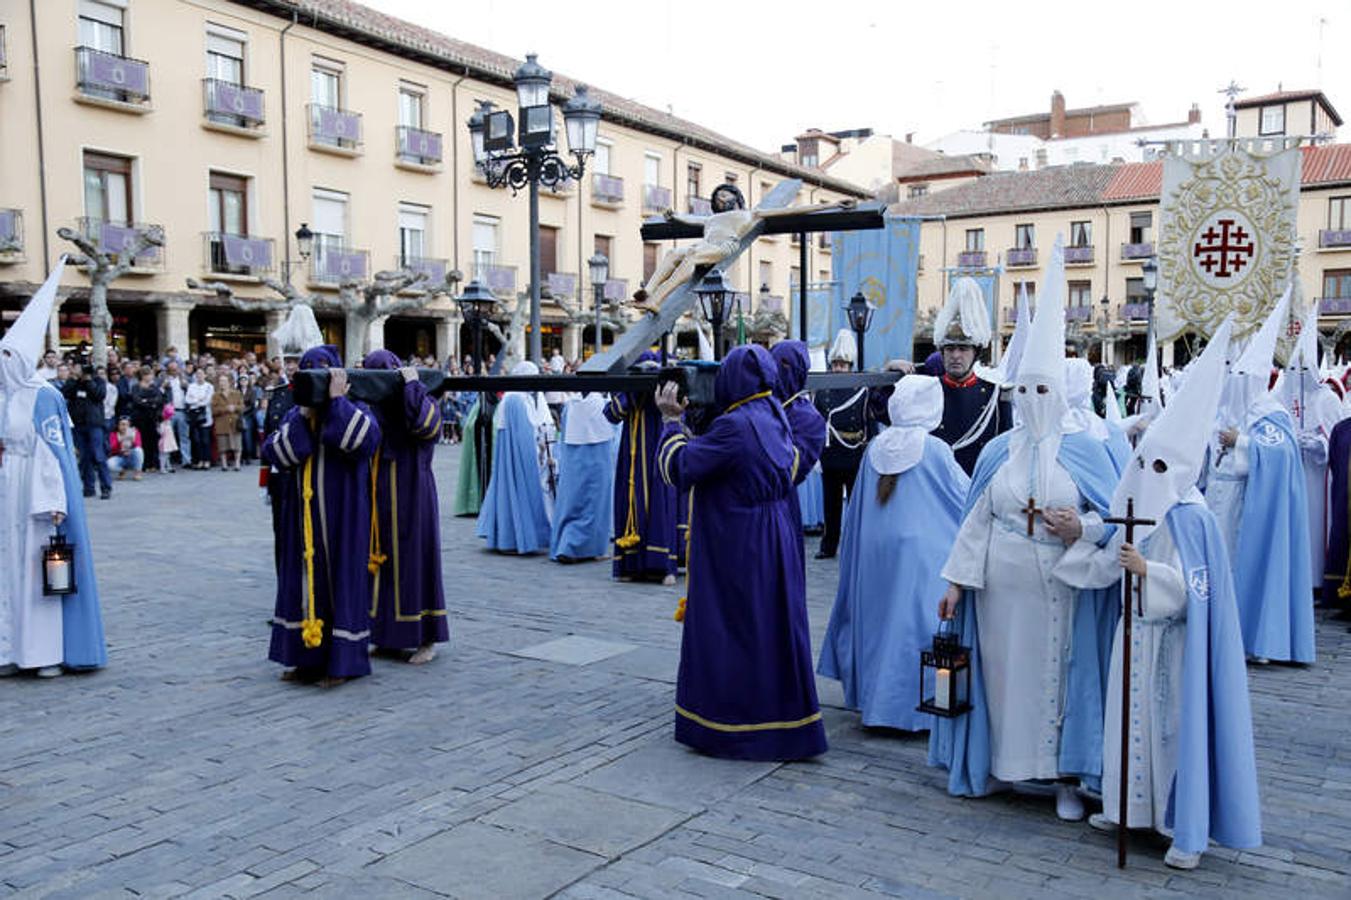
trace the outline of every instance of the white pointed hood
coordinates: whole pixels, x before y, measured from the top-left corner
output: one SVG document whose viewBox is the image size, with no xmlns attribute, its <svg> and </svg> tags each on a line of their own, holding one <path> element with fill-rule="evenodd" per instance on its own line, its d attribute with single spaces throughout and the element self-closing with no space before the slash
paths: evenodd
<svg viewBox="0 0 1351 900">
<path fill-rule="evenodd" d="M 978 283 L 968 276 L 960 276 L 953 281 L 946 301 L 935 320 L 933 341 L 938 348 L 951 344 L 968 344 L 978 347 L 985 347 L 991 342 L 992 332 L 985 296 Z"/>
<path fill-rule="evenodd" d="M 1159 375 L 1158 356 L 1158 348 L 1152 321 L 1147 334 L 1147 354 L 1141 380 L 1140 414 L 1152 415 L 1163 407 L 1163 399 Z"/>
<path fill-rule="evenodd" d="M 1250 338 L 1245 348 L 1232 365 L 1221 404 L 1220 417 L 1222 426 L 1244 428 L 1281 407 L 1268 390 L 1278 338 L 1287 321 L 1292 290 L 1288 287 L 1258 331 Z"/>
<path fill-rule="evenodd" d="M 1318 309 L 1312 304 L 1302 324 L 1301 331 L 1288 361 L 1281 384 L 1282 399 L 1297 427 L 1302 430 L 1318 431 L 1327 436 L 1341 418 L 1340 402 L 1332 391 L 1324 382 L 1324 375 L 1318 359 Z"/>
<path fill-rule="evenodd" d="M 1084 431 L 1099 440 L 1105 440 L 1110 436 L 1103 418 L 1099 417 L 1093 408 L 1092 399 L 1094 372 L 1092 365 L 1082 357 L 1065 360 L 1066 374 L 1066 401 L 1069 409 L 1066 420 L 1066 431 Z"/>
<path fill-rule="evenodd" d="M 857 358 L 857 343 L 854 333 L 847 329 L 840 329 L 830 349 L 828 356 L 829 362 L 846 361 L 852 366 Z"/>
<path fill-rule="evenodd" d="M 975 367 L 976 374 L 981 380 L 1003 387 L 1011 386 L 1014 382 L 1024 352 L 1031 323 L 1031 312 L 1025 284 L 1020 283 L 1017 298 L 1017 312 L 1014 331 L 998 367 L 988 367 L 978 362 Z"/>
<path fill-rule="evenodd" d="M 301 356 L 307 351 L 324 343 L 324 337 L 311 307 L 302 303 L 295 303 L 291 308 L 285 320 L 271 335 L 278 346 L 283 356 Z"/>
<path fill-rule="evenodd" d="M 8 351 L 0 354 L 0 390 L 16 390 L 24 386 L 40 386 L 43 382 L 35 376 L 38 362 L 43 354 L 60 279 L 67 259 L 63 254 L 46 280 L 25 306 L 19 317 L 0 340 L 0 350 Z"/>
<path fill-rule="evenodd" d="M 1044 497 L 1064 431 L 1067 412 L 1064 345 L 1065 326 L 1063 262 L 1063 242 L 1057 238 L 1046 274 L 1046 290 L 1033 318 L 1013 389 L 1013 397 L 1018 426 L 1011 434 L 1009 464 L 1030 474 L 1036 498 Z"/>
<path fill-rule="evenodd" d="M 1137 545 L 1153 528 L 1163 524 L 1164 517 L 1171 507 L 1183 499 L 1200 499 L 1195 487 L 1202 466 L 1225 379 L 1225 361 L 1232 332 L 1232 318 L 1227 318 L 1213 336 L 1200 357 L 1189 367 L 1186 381 L 1141 437 L 1114 493 L 1111 508 L 1113 517 L 1125 515 L 1128 499 L 1133 499 L 1135 516 L 1156 520 L 1157 525 L 1137 527 L 1135 537 Z"/>
</svg>

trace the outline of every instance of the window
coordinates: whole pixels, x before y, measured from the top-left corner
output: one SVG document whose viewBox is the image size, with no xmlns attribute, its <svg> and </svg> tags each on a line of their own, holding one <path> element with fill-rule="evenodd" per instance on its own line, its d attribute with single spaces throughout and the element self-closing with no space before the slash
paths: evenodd
<svg viewBox="0 0 1351 900">
<path fill-rule="evenodd" d="M 816 167 L 819 163 L 819 139 L 812 138 L 799 141 L 798 146 L 798 161 L 801 166 L 808 167 Z"/>
<path fill-rule="evenodd" d="M 245 35 L 241 32 L 215 25 L 209 25 L 206 37 L 206 77 L 211 80 L 207 87 L 213 97 L 219 97 L 219 92 L 229 89 L 217 88 L 217 84 L 241 87 L 245 84 Z M 218 100 L 208 104 L 207 118 L 211 121 L 247 128 L 249 121 L 243 117 L 219 111 L 224 104 Z"/>
<path fill-rule="evenodd" d="M 226 257 L 223 235 L 248 236 L 248 180 L 244 177 L 213 171 L 209 173 L 208 220 L 210 234 L 209 247 L 209 267 L 211 272 L 231 272 L 248 273 L 249 266 L 231 266 Z"/>
<path fill-rule="evenodd" d="M 1078 221 L 1071 222 L 1070 231 L 1070 247 L 1084 248 L 1092 246 L 1092 229 L 1090 221 Z"/>
<path fill-rule="evenodd" d="M 417 86 L 408 84 L 400 84 L 398 91 L 398 104 L 399 126 L 421 130 L 423 127 L 425 99 L 425 90 Z"/>
<path fill-rule="evenodd" d="M 773 278 L 773 266 L 771 262 L 766 260 L 761 260 L 758 264 L 758 280 L 756 285 L 754 286 L 757 291 L 763 286 L 769 286 L 772 291 L 774 285 Z"/>
<path fill-rule="evenodd" d="M 983 251 L 985 248 L 983 229 L 967 229 L 965 233 L 965 248 L 967 252 Z"/>
<path fill-rule="evenodd" d="M 909 185 L 908 190 L 908 198 L 914 198 L 927 196 L 929 192 L 929 187 L 927 183 L 918 183 Z"/>
<path fill-rule="evenodd" d="M 1013 295 L 1016 301 L 1019 296 L 1025 291 L 1029 307 L 1034 306 L 1036 299 L 1036 283 L 1033 281 L 1015 281 L 1013 284 Z"/>
<path fill-rule="evenodd" d="M 611 142 L 601 139 L 597 139 L 596 146 L 592 165 L 593 170 L 596 174 L 607 175 L 611 175 L 611 156 L 612 146 Z"/>
<path fill-rule="evenodd" d="M 615 267 L 613 253 L 613 236 L 597 234 L 594 237 L 594 245 L 593 252 L 605 256 L 610 264 L 610 270 L 613 271 Z"/>
<path fill-rule="evenodd" d="M 1126 302 L 1132 304 L 1148 303 L 1148 295 L 1145 289 L 1143 278 L 1126 278 Z"/>
<path fill-rule="evenodd" d="M 557 265 L 559 229 L 555 227 L 540 225 L 539 230 L 539 247 L 541 275 L 546 276 L 558 271 Z"/>
<path fill-rule="evenodd" d="M 1326 270 L 1323 274 L 1323 299 L 1346 299 L 1351 298 L 1351 269 L 1342 269 L 1338 270 Z"/>
<path fill-rule="evenodd" d="M 700 189 L 701 175 L 701 166 L 691 162 L 687 167 L 687 197 L 703 197 Z"/>
<path fill-rule="evenodd" d="M 1134 212 L 1130 213 L 1129 244 L 1140 244 L 1148 242 L 1150 238 L 1149 234 L 1152 224 L 1152 212 Z"/>
<path fill-rule="evenodd" d="M 1035 150 L 1035 162 L 1037 168 L 1042 168 L 1046 166 L 1048 162 L 1048 151 L 1044 148 L 1039 148 Z"/>
<path fill-rule="evenodd" d="M 1260 107 L 1260 114 L 1259 135 L 1283 135 L 1285 131 L 1285 107 L 1281 105 L 1273 105 Z"/>
<path fill-rule="evenodd" d="M 422 205 L 401 202 L 398 209 L 399 221 L 399 229 L 400 267 L 407 267 L 412 263 L 427 257 L 430 244 L 429 227 L 430 209 Z"/>
<path fill-rule="evenodd" d="M 1017 224 L 1015 227 L 1015 249 L 1024 250 L 1029 250 L 1034 248 L 1035 244 L 1035 234 L 1034 225 L 1030 224 Z"/>
<path fill-rule="evenodd" d="M 660 186 L 661 182 L 660 174 L 661 170 L 661 156 L 647 152 L 644 157 L 644 185 Z"/>
<path fill-rule="evenodd" d="M 659 257 L 659 245 L 655 243 L 644 243 L 643 248 L 643 279 L 645 283 L 649 280 L 657 268 Z M 611 270 L 613 273 L 613 265 Z"/>
<path fill-rule="evenodd" d="M 829 270 L 825 269 L 821 269 L 818 273 L 818 280 L 823 283 L 829 282 L 831 279 Z"/>
<path fill-rule="evenodd" d="M 342 80 L 343 70 L 341 64 L 335 63 L 325 60 L 315 60 L 312 67 L 312 103 L 318 106 L 339 109 L 342 104 Z"/>
<path fill-rule="evenodd" d="M 486 271 L 495 265 L 499 243 L 499 228 L 500 220 L 496 217 L 475 214 L 472 230 L 474 277 L 486 281 Z"/>
<path fill-rule="evenodd" d="M 349 198 L 348 194 L 336 191 L 315 188 L 312 199 L 312 217 L 310 227 L 314 235 L 312 254 L 316 273 L 325 271 L 326 254 L 340 252 L 345 249 Z"/>
<path fill-rule="evenodd" d="M 796 294 L 798 290 L 798 286 L 801 278 L 801 269 L 797 266 L 792 266 L 790 269 L 790 292 Z"/>
<path fill-rule="evenodd" d="M 1069 281 L 1068 286 L 1068 306 L 1081 308 L 1092 306 L 1091 281 Z"/>
<path fill-rule="evenodd" d="M 1334 197 L 1329 200 L 1329 210 L 1328 229 L 1337 231 L 1351 229 L 1351 197 Z"/>
<path fill-rule="evenodd" d="M 133 222 L 131 178 L 132 164 L 129 158 L 86 151 L 83 158 L 84 172 L 84 200 L 85 214 L 91 221 L 129 224 Z"/>
<path fill-rule="evenodd" d="M 124 36 L 124 13 L 120 5 L 92 0 L 80 0 L 78 10 L 79 37 L 81 45 L 101 52 L 119 56 L 125 55 Z"/>
</svg>

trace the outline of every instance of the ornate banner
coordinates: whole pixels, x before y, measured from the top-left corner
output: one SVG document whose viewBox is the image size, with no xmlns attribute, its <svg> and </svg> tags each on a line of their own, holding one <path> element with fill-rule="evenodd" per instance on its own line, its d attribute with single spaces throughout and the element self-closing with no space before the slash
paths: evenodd
<svg viewBox="0 0 1351 900">
<path fill-rule="evenodd" d="M 1164 158 L 1158 250 L 1157 332 L 1161 341 L 1171 340 L 1190 330 L 1209 337 L 1231 312 L 1235 314 L 1235 337 L 1244 336 L 1258 328 L 1279 299 L 1292 275 L 1296 251 L 1296 218 L 1302 154 L 1295 146 L 1277 144 L 1275 152 L 1260 154 L 1253 143 L 1223 140 L 1200 143 L 1200 155 L 1169 155 Z M 1291 310 L 1298 322 L 1306 311 Z"/>
<path fill-rule="evenodd" d="M 889 359 L 911 359 L 917 296 L 917 276 L 921 220 L 888 215 L 883 229 L 833 233 L 832 272 L 837 291 L 830 313 L 829 337 L 850 325 L 844 308 L 855 292 L 861 292 L 875 310 L 871 325 L 865 336 L 864 356 L 867 366 L 879 366 Z"/>
</svg>

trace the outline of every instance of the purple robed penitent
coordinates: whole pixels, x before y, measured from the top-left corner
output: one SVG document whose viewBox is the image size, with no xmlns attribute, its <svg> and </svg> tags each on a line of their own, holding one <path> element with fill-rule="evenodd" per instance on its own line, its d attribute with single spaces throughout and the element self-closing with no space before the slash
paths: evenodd
<svg viewBox="0 0 1351 900">
<path fill-rule="evenodd" d="M 369 559 L 378 566 L 378 576 L 373 583 L 371 643 L 381 648 L 409 650 L 448 640 L 448 627 L 442 583 L 439 507 L 432 461 L 442 425 L 439 404 L 420 381 L 406 382 L 398 394 L 372 409 L 382 436 L 373 498 L 378 512 L 378 535 L 372 541 Z M 387 350 L 376 350 L 364 358 L 364 369 L 398 369 L 399 359 Z"/>
<path fill-rule="evenodd" d="M 614 497 L 614 533 L 615 537 L 613 571 L 614 577 L 659 578 L 676 573 L 679 549 L 677 545 L 677 492 L 661 478 L 657 466 L 658 441 L 661 435 L 661 416 L 651 395 L 624 394 L 613 394 L 603 413 L 609 421 L 623 426 L 615 474 Z M 656 364 L 657 356 L 646 350 L 638 362 Z"/>
<path fill-rule="evenodd" d="M 370 532 L 370 461 L 380 443 L 380 429 L 366 405 L 340 396 L 316 411 L 315 424 L 309 424 L 299 406 L 287 412 L 278 429 L 266 440 L 262 452 L 265 463 L 291 475 L 277 501 L 282 505 L 275 520 L 278 551 L 278 582 L 269 658 L 281 664 L 332 677 L 351 677 L 370 674 L 368 650 L 372 580 L 367 568 Z M 305 519 L 307 505 L 312 529 L 315 616 L 323 622 L 322 643 L 313 649 L 303 645 L 302 626 L 308 611 Z M 335 348 L 326 345 L 306 352 L 300 368 L 334 368 L 342 366 Z M 307 466 L 313 494 L 307 502 L 304 496 Z"/>
<path fill-rule="evenodd" d="M 664 427 L 659 458 L 663 478 L 681 489 L 689 489 L 692 497 L 686 607 L 676 694 L 675 736 L 678 741 L 713 756 L 761 760 L 801 759 L 825 752 L 827 745 L 816 694 L 806 604 L 800 523 L 794 498 L 799 455 L 779 401 L 772 396 L 776 365 L 767 351 L 756 345 L 736 348 L 722 364 L 715 386 L 717 406 L 724 409 L 703 436 L 689 437 L 677 422 Z"/>
</svg>

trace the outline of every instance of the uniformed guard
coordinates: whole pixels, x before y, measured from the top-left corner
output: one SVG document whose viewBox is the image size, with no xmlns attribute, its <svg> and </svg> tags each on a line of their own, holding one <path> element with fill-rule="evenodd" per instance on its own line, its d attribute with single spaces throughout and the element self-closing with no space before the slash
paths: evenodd
<svg viewBox="0 0 1351 900">
<path fill-rule="evenodd" d="M 954 281 L 945 305 L 935 320 L 934 342 L 941 352 L 944 372 L 941 378 L 944 400 L 942 423 L 932 433 L 949 444 L 959 465 L 970 475 L 982 449 L 989 440 L 1012 427 L 1012 413 L 1007 399 L 1002 399 L 996 370 L 989 370 L 992 379 L 981 378 L 976 371 L 977 354 L 991 343 L 992 333 L 984 296 L 978 284 L 970 277 L 959 277 Z"/>
<path fill-rule="evenodd" d="M 853 486 L 873 425 L 869 409 L 870 391 L 865 387 L 821 391 L 816 394 L 815 404 L 826 420 L 827 428 L 826 443 L 820 457 L 825 525 L 817 559 L 834 558 L 840 538 L 840 526 L 844 500 Z M 856 338 L 852 332 L 842 328 L 831 346 L 829 355 L 831 372 L 851 372 L 857 354 Z"/>
</svg>

